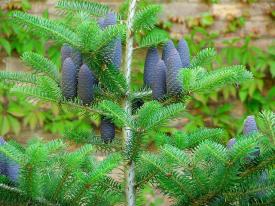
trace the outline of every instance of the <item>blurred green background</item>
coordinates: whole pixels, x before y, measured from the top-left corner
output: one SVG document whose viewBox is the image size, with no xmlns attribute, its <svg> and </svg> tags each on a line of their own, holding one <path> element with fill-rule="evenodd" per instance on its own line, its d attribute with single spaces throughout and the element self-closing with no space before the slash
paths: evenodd
<svg viewBox="0 0 275 206">
<path fill-rule="evenodd" d="M 175 41 L 183 37 L 188 41 L 192 56 L 201 49 L 208 47 L 215 47 L 218 51 L 218 59 L 207 69 L 211 70 L 225 65 L 236 64 L 243 64 L 253 73 L 255 79 L 240 86 L 229 86 L 222 90 L 206 95 L 195 95 L 183 118 L 172 122 L 164 131 L 171 132 L 180 129 L 190 131 L 201 126 L 226 128 L 230 136 L 240 132 L 243 119 L 249 114 L 255 114 L 263 109 L 275 110 L 275 45 L 273 41 L 275 28 L 274 23 L 275 13 L 273 1 L 242 0 L 228 1 L 219 0 L 177 1 L 162 1 L 144 0 L 139 3 L 143 6 L 157 1 L 163 5 L 163 14 L 157 28 L 162 30 Z M 9 85 L 0 82 L 0 134 L 9 137 L 14 137 L 22 143 L 25 136 L 42 134 L 51 137 L 57 136 L 64 133 L 66 128 L 73 127 L 88 129 L 98 128 L 98 120 L 79 113 L 74 112 L 66 108 L 61 108 L 57 105 L 46 103 L 42 103 L 9 94 Z M 0 4 L 0 70 L 12 70 L 20 71 L 29 69 L 21 64 L 20 57 L 25 51 L 34 51 L 44 55 L 53 60 L 60 68 L 60 45 L 56 45 L 46 39 L 28 33 L 12 23 L 8 17 L 9 12 L 13 10 L 21 10 L 46 17 L 63 17 L 54 10 L 55 1 L 42 0 L 38 1 L 23 0 L 9 1 L 3 0 Z M 146 50 L 136 51 L 133 66 L 133 88 L 141 88 L 143 81 L 143 67 Z M 104 0 L 107 4 L 125 13 L 125 8 L 119 6 L 120 1 Z"/>
</svg>

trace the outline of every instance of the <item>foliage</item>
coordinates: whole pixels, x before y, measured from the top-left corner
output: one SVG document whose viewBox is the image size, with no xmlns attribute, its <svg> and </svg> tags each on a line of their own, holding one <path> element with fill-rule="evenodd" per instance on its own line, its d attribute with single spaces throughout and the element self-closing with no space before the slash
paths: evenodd
<svg viewBox="0 0 275 206">
<path fill-rule="evenodd" d="M 69 152 L 65 150 L 66 146 L 64 142 L 57 140 L 46 142 L 38 140 L 33 140 L 25 147 L 18 146 L 11 143 L 8 143 L 1 147 L 1 153 L 4 153 L 7 157 L 15 160 L 20 166 L 20 175 L 17 183 L 20 187 L 15 190 L 12 181 L 8 187 L 0 183 L 1 198 L 0 202 L 4 203 L 19 204 L 25 204 L 30 201 L 39 204 L 53 205 L 62 204 L 62 205 L 79 203 L 94 205 L 98 204 L 103 205 L 112 205 L 121 201 L 122 193 L 116 191 L 121 187 L 120 183 L 107 176 L 113 168 L 117 167 L 121 159 L 120 155 L 114 153 L 107 158 L 101 161 L 97 161 L 90 157 L 92 150 L 91 145 L 86 145 L 73 152 Z M 101 196 L 104 192 L 104 198 Z M 85 166 L 89 163 L 89 167 Z M 10 197 L 14 197 L 12 200 Z"/>
<path fill-rule="evenodd" d="M 110 11 L 109 7 L 95 2 L 80 1 L 78 0 L 76 1 L 58 1 L 57 5 L 57 9 L 58 8 L 71 11 L 76 11 L 76 12 L 80 11 L 84 11 L 89 13 L 90 15 L 95 16 L 102 16 L 106 15 Z"/>
<path fill-rule="evenodd" d="M 18 10 L 27 11 L 32 7 L 28 0 L 23 1 L 6 3 L 1 7 L 0 12 L 1 25 L 0 26 L 0 42 L 1 44 L 0 51 L 4 50 L 6 54 L 10 56 L 13 52 L 17 52 L 20 56 L 26 51 L 33 51 L 38 53 L 42 55 L 47 55 L 56 62 L 59 62 L 59 54 L 56 45 L 49 45 L 48 49 L 44 46 L 48 39 L 38 36 L 34 37 L 32 34 L 24 32 L 24 29 L 13 23 L 9 17 L 10 13 L 14 10 Z M 47 11 L 43 11 L 43 17 L 47 17 L 48 15 Z"/>
<path fill-rule="evenodd" d="M 199 137 L 198 133 L 176 136 L 170 140 L 160 149 L 160 153 L 156 154 L 150 154 L 146 153 L 142 155 L 141 161 L 148 163 L 145 167 L 147 172 L 150 171 L 155 174 L 145 181 L 149 181 L 153 183 L 167 195 L 175 200 L 176 205 L 206 205 L 227 204 L 233 202 L 240 204 L 272 204 L 274 196 L 274 180 L 272 174 L 274 171 L 273 163 L 274 165 L 274 144 L 268 139 L 273 140 L 271 134 L 257 133 L 246 137 L 242 136 L 238 137 L 233 149 L 229 149 L 220 144 L 213 138 L 204 139 L 206 136 Z M 275 131 L 274 123 L 274 119 L 272 120 L 274 113 L 265 111 L 261 115 L 265 128 L 271 128 L 262 132 Z M 257 144 L 260 148 L 261 152 L 252 162 L 248 163 L 246 156 L 250 157 Z M 215 136 L 216 130 L 208 130 L 211 136 L 212 132 Z M 190 141 L 196 141 L 196 144 L 188 143 L 187 136 Z M 261 165 L 269 166 L 265 170 Z M 172 142 L 177 144 L 171 144 Z"/>
<path fill-rule="evenodd" d="M 244 110 L 248 113 L 256 113 L 263 109 L 269 109 L 274 110 L 274 105 L 272 100 L 274 97 L 274 87 L 272 87 L 272 80 L 275 74 L 274 69 L 274 45 L 270 45 L 266 51 L 251 45 L 251 41 L 253 37 L 239 38 L 225 41 L 223 48 L 217 55 L 216 60 L 222 66 L 227 66 L 233 63 L 246 65 L 249 70 L 253 73 L 254 81 L 242 84 L 238 89 L 232 86 L 224 88 L 220 91 L 205 95 L 199 94 L 195 94 L 193 98 L 194 102 L 192 107 L 196 110 L 196 117 L 192 114 L 188 114 L 189 121 L 186 128 L 190 131 L 201 125 L 205 125 L 225 127 L 232 135 L 244 117 L 238 116 L 233 123 L 228 118 L 234 109 L 235 105 L 239 105 L 237 97 L 241 99 L 245 107 Z M 10 8 L 6 14 L 5 9 L 1 12 L 4 20 L 2 25 L 3 36 L 7 43 L 2 43 L 2 46 L 13 49 L 14 47 L 20 55 L 25 51 L 32 50 L 42 55 L 46 54 L 55 63 L 59 64 L 59 55 L 56 45 L 51 45 L 47 51 L 44 47 L 46 39 L 39 36 L 33 36 L 32 34 L 25 32 L 7 17 L 10 12 Z M 206 25 L 211 25 L 215 24 L 215 18 L 210 13 L 199 15 L 199 19 L 193 19 L 187 18 L 187 23 L 191 29 L 189 34 L 186 35 L 191 52 L 194 54 L 206 47 L 213 47 L 215 39 L 221 35 L 224 31 L 208 31 Z M 136 34 L 136 40 L 139 45 L 135 48 L 147 47 L 152 44 L 158 45 L 166 41 L 169 37 L 168 33 L 160 28 L 160 23 L 154 29 Z M 73 1 L 60 1 L 57 6 L 68 13 L 73 12 L 72 4 L 77 7 L 81 6 L 82 10 L 89 5 L 94 8 L 84 10 L 93 14 L 102 16 L 111 10 L 107 7 L 96 3 L 92 5 L 84 4 L 78 1 L 74 3 Z M 126 0 L 120 9 L 121 19 L 126 19 L 127 15 L 128 4 Z M 153 3 L 149 0 L 139 1 L 138 9 L 141 13 L 149 4 Z M 135 71 L 134 82 L 139 84 L 142 77 L 140 71 Z M 247 18 L 243 14 L 240 18 L 236 17 L 228 21 L 228 27 L 243 18 Z M 26 12 L 30 7 L 27 1 L 23 1 L 21 7 Z M 142 63 L 138 62 L 136 67 L 142 68 Z M 208 121 L 206 116 L 212 115 L 212 120 Z M 229 104 L 234 99 L 234 107 Z M 91 45 L 86 37 L 87 42 L 86 45 Z M 82 29 L 87 29 L 84 24 Z M 219 102 L 225 102 L 221 106 Z M 215 67 L 210 65 L 211 70 Z M 165 22 L 170 25 L 172 22 Z M 44 16 L 48 16 L 45 12 Z M 12 46 L 4 46 L 10 44 Z M 13 44 L 17 44 L 16 48 Z M 136 85 L 131 86 L 136 88 Z M 198 116 L 197 112 L 201 113 Z"/>
<path fill-rule="evenodd" d="M 20 133 L 29 129 L 32 131 L 36 130 L 36 129 L 56 134 L 63 134 L 69 128 L 76 127 L 80 129 L 91 129 L 91 126 L 97 124 L 95 118 L 91 118 L 84 115 L 83 112 L 76 110 L 72 111 L 65 107 L 61 107 L 56 104 L 47 104 L 39 102 L 30 101 L 26 101 L 26 99 L 20 95 L 15 95 L 8 92 L 12 84 L 4 85 L 1 83 L 0 91 L 1 97 L 1 104 L 0 109 L 1 113 L 0 120 L 1 124 L 0 129 L 0 135 L 7 135 L 15 134 L 17 137 Z"/>
<path fill-rule="evenodd" d="M 247 65 L 247 67 L 252 73 L 254 77 L 254 81 L 249 81 L 243 84 L 237 89 L 231 86 L 224 88 L 217 93 L 213 93 L 205 95 L 197 95 L 193 97 L 195 101 L 193 105 L 194 108 L 202 113 L 201 119 L 196 119 L 197 123 L 192 120 L 189 124 L 190 128 L 194 128 L 196 124 L 204 120 L 203 116 L 207 117 L 208 115 L 217 113 L 217 117 L 214 115 L 211 123 L 205 123 L 215 126 L 226 127 L 230 133 L 239 128 L 239 124 L 243 118 L 236 119 L 235 123 L 225 120 L 227 121 L 222 122 L 226 116 L 230 114 L 234 107 L 229 104 L 233 100 L 238 106 L 236 99 L 238 96 L 245 107 L 246 112 L 255 114 L 263 109 L 267 109 L 274 110 L 274 101 L 271 100 L 274 98 L 274 87 L 271 82 L 274 77 L 273 72 L 274 74 L 274 44 L 268 47 L 266 52 L 250 44 L 251 38 L 247 37 L 246 39 L 237 39 L 230 41 L 224 42 L 225 46 L 216 58 L 217 64 L 226 66 L 233 63 L 233 62 L 238 64 Z M 207 34 L 205 30 L 198 30 L 190 35 L 190 49 L 194 51 L 200 50 L 200 48 L 214 44 L 215 35 Z M 192 43 L 195 41 L 196 35 L 200 35 L 204 34 L 204 39 L 197 44 Z M 222 105 L 217 102 L 222 101 L 229 103 Z M 210 64 L 209 70 L 213 69 L 215 65 Z M 242 47 L 236 46 L 241 43 Z M 221 109 L 216 110 L 217 107 Z"/>
<path fill-rule="evenodd" d="M 64 139 L 83 146 L 70 152 L 69 148 L 61 139 L 46 143 L 38 140 L 33 140 L 25 147 L 12 143 L 6 143 L 1 138 L 1 162 L 8 163 L 0 168 L 5 177 L 0 179 L 1 196 L 0 201 L 5 202 L 14 201 L 18 203 L 56 205 L 110 205 L 123 204 L 126 198 L 129 206 L 135 206 L 134 196 L 144 189 L 148 182 L 152 183 L 180 205 L 208 205 L 220 202 L 231 204 L 237 201 L 247 203 L 260 200 L 264 203 L 268 203 L 274 199 L 274 193 L 268 189 L 274 186 L 272 173 L 274 162 L 274 145 L 269 142 L 272 138 L 264 135 L 273 135 L 273 113 L 267 112 L 262 114 L 264 132 L 237 137 L 237 141 L 232 149 L 227 149 L 222 145 L 228 140 L 224 130 L 202 128 L 192 132 L 181 132 L 167 136 L 160 129 L 171 120 L 183 114 L 196 94 L 207 94 L 230 85 L 238 85 L 246 81 L 252 81 L 253 75 L 242 66 L 234 65 L 215 70 L 207 70 L 217 53 L 212 49 L 206 49 L 195 55 L 190 65 L 184 68 L 177 68 L 170 80 L 179 82 L 182 89 L 175 94 L 166 92 L 164 97 L 158 101 L 152 97 L 151 88 L 132 90 L 129 76 L 128 61 L 123 69 L 115 68 L 111 60 L 105 57 L 106 51 L 111 53 L 114 49 L 113 42 L 118 39 L 125 41 L 128 49 L 126 53 L 127 58 L 131 58 L 133 39 L 137 49 L 144 46 L 151 48 L 166 41 L 167 37 L 161 36 L 155 30 L 156 20 L 160 10 L 158 6 L 147 6 L 137 9 L 137 15 L 129 15 L 129 26 L 123 20 L 101 28 L 99 17 L 106 13 L 123 18 L 123 14 L 109 13 L 105 6 L 87 1 L 70 1 L 66 2 L 61 0 L 58 4 L 68 14 L 70 21 L 62 23 L 58 20 L 51 20 L 43 17 L 33 16 L 23 12 L 12 12 L 11 17 L 15 23 L 36 34 L 54 40 L 58 44 L 69 45 L 74 50 L 66 60 L 70 60 L 70 70 L 65 70 L 59 75 L 57 66 L 49 60 L 33 53 L 25 53 L 23 59 L 33 70 L 29 72 L 20 73 L 3 71 L 0 76 L 4 83 L 12 83 L 11 92 L 39 101 L 46 101 L 84 114 L 90 118 L 92 114 L 110 122 L 107 133 L 112 134 L 105 139 L 101 132 L 101 139 L 92 131 L 82 131 L 72 127 L 65 135 Z M 90 104 L 85 104 L 76 93 L 67 99 L 61 82 L 78 85 L 77 73 L 81 64 L 86 66 L 96 78 L 92 88 L 95 93 Z M 91 155 L 94 148 L 107 152 L 106 157 L 98 163 Z M 19 175 L 13 181 L 8 171 L 13 160 L 15 166 L 19 165 Z M 154 153 L 148 150 L 148 139 L 154 139 L 158 147 Z M 111 174 L 115 168 L 125 174 L 118 177 L 120 181 L 113 179 Z M 132 101 L 137 98 L 144 102 L 132 111 Z M 263 184 L 256 184 L 263 172 L 268 173 Z M 175 47 L 168 61 L 173 64 L 173 55 L 179 54 Z M 77 52 L 81 55 L 80 65 L 74 58 Z M 146 44 L 140 44 L 147 35 Z M 121 132 L 115 132 L 114 123 Z M 69 81 L 65 80 L 67 76 L 72 77 Z M 188 52 L 180 55 L 190 56 Z M 133 28 L 130 24 L 133 16 Z M 92 35 L 87 36 L 87 29 Z M 157 78 L 153 84 L 159 83 Z M 124 4 L 129 6 L 129 0 Z M 156 69 L 154 64 L 150 69 Z M 263 198 L 257 196 L 260 192 Z M 168 83 L 162 79 L 164 85 Z"/>
<path fill-rule="evenodd" d="M 274 110 L 274 88 L 273 84 L 274 74 L 274 42 L 265 49 L 258 48 L 252 44 L 255 37 L 258 38 L 253 33 L 244 37 L 234 38 L 229 38 L 222 42 L 222 47 L 215 57 L 215 63 L 207 66 L 208 71 L 215 69 L 217 65 L 226 67 L 232 64 L 237 64 L 246 65 L 247 69 L 254 75 L 254 81 L 248 81 L 238 87 L 230 86 L 221 89 L 207 94 L 193 94 L 192 109 L 187 115 L 188 121 L 185 126 L 188 131 L 192 131 L 198 127 L 205 125 L 213 127 L 223 127 L 232 135 L 237 129 L 240 133 L 240 124 L 243 120 L 246 113 L 255 114 L 264 109 Z M 185 22 L 188 26 L 190 32 L 184 35 L 188 42 L 189 47 L 192 54 L 196 54 L 203 49 L 211 47 L 215 47 L 216 41 L 219 38 L 226 35 L 226 31 L 208 29 L 208 25 L 215 25 L 215 16 L 210 13 L 204 13 L 192 18 L 187 17 Z M 159 22 L 156 29 L 160 30 L 164 35 L 166 30 L 171 32 L 170 28 L 176 23 L 181 24 L 181 20 L 175 21 L 172 17 L 168 20 Z M 141 84 L 141 74 L 140 69 L 143 68 L 143 63 L 137 58 L 134 62 L 135 68 L 139 68 L 135 72 L 132 82 Z M 241 25 L 244 26 L 247 16 L 244 12 L 241 17 L 234 17 L 232 20 L 228 19 L 228 26 L 237 22 L 242 22 Z M 244 115 L 235 112 L 237 110 L 242 111 Z M 242 27 L 235 27 L 237 32 Z M 142 1 L 143 5 L 148 3 L 148 1 Z M 141 59 L 144 55 L 139 55 Z M 207 117 L 211 115 L 211 120 Z M 230 121 L 231 117 L 235 121 Z M 171 131 L 171 128 L 165 131 Z M 206 21 L 206 24 L 201 23 Z M 240 98 L 241 102 L 237 99 Z M 131 87 L 137 87 L 134 85 Z"/>
</svg>

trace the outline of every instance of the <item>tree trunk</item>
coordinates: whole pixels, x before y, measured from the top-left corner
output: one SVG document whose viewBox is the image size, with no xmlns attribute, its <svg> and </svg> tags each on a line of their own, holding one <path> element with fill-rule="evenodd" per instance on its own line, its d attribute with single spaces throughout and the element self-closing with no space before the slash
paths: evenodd
<svg viewBox="0 0 275 206">
<path fill-rule="evenodd" d="M 130 2 L 127 23 L 126 49 L 125 54 L 125 63 L 123 68 L 123 72 L 127 81 L 128 89 L 125 100 L 124 101 L 124 108 L 127 113 L 131 114 L 132 110 L 131 102 L 130 102 L 129 98 L 131 79 L 131 68 L 133 49 L 133 34 L 132 30 L 137 0 L 131 0 Z M 135 206 L 135 165 L 134 161 L 130 160 L 129 164 L 127 165 L 125 169 L 126 184 L 126 194 L 128 206 Z M 132 139 L 132 132 L 129 127 L 125 127 L 124 129 L 123 127 L 123 135 L 125 143 L 125 146 L 129 141 L 131 137 Z"/>
</svg>

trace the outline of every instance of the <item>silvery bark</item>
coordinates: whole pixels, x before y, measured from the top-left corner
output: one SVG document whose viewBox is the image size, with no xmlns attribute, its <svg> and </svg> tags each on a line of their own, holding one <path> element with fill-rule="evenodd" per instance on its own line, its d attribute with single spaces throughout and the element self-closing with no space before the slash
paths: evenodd
<svg viewBox="0 0 275 206">
<path fill-rule="evenodd" d="M 125 64 L 123 70 L 128 86 L 128 91 L 126 96 L 128 96 L 130 91 L 131 75 L 131 68 L 133 49 L 133 32 L 132 30 L 135 12 L 136 8 L 137 0 L 131 0 L 129 8 L 129 11 L 127 23 L 126 49 L 125 56 Z M 128 166 L 127 167 L 125 172 L 126 178 L 126 193 L 128 206 L 135 206 L 135 166 L 134 161 L 130 161 Z M 132 136 L 132 132 L 129 127 L 125 127 L 124 129 L 123 127 L 123 137 L 124 135 L 125 144 L 131 140 Z M 126 97 L 124 103 L 124 108 L 126 112 L 130 114 L 132 112 L 131 103 L 131 102 L 128 97 Z"/>
</svg>

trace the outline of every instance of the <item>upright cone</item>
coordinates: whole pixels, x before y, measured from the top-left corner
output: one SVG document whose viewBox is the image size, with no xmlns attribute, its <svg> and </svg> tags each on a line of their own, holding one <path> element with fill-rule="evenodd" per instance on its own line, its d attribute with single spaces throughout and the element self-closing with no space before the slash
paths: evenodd
<svg viewBox="0 0 275 206">
<path fill-rule="evenodd" d="M 251 133 L 259 131 L 258 130 L 257 125 L 255 119 L 253 115 L 249 116 L 248 116 L 244 122 L 243 134 L 247 135 Z"/>
<path fill-rule="evenodd" d="M 257 125 L 255 119 L 256 118 L 252 115 L 250 116 L 248 116 L 244 122 L 243 134 L 246 135 L 252 134 L 258 131 Z M 254 161 L 256 158 L 260 156 L 260 149 L 258 145 L 257 147 L 255 147 L 254 151 L 249 154 L 249 155 L 246 159 L 246 161 L 250 163 Z"/>
<path fill-rule="evenodd" d="M 77 71 L 79 71 L 81 66 L 83 63 L 82 56 L 81 54 L 78 50 L 74 49 L 73 49 L 71 57 L 76 67 Z"/>
<path fill-rule="evenodd" d="M 9 178 L 11 181 L 16 182 L 17 182 L 19 174 L 19 166 L 15 161 L 11 159 L 6 157 L 5 155 L 0 153 L 0 175 L 3 175 Z M 5 140 L 1 137 L 0 138 L 0 147 L 5 144 L 6 144 Z"/>
<path fill-rule="evenodd" d="M 168 58 L 173 50 L 174 48 L 175 50 L 175 46 L 172 40 L 170 40 L 164 45 L 162 55 L 162 59 L 167 66 L 167 62 Z"/>
<path fill-rule="evenodd" d="M 94 87 L 96 83 L 96 80 L 94 76 L 87 65 L 85 64 L 83 64 L 80 69 L 79 73 L 78 74 L 78 83 L 77 87 L 78 93 L 79 98 L 82 100 L 83 104 L 88 105 L 92 102 L 94 95 Z"/>
<path fill-rule="evenodd" d="M 181 60 L 177 50 L 175 49 L 173 49 L 170 54 L 167 60 L 167 74 L 166 78 L 167 86 L 167 92 L 168 94 L 173 96 L 178 95 L 181 93 L 182 89 L 182 83 L 179 78 L 179 73 L 182 66 Z"/>
<path fill-rule="evenodd" d="M 152 94 L 154 99 L 159 100 L 163 98 L 165 96 L 166 92 L 166 66 L 163 60 L 159 60 L 159 61 L 154 72 L 153 73 L 152 90 Z"/>
<path fill-rule="evenodd" d="M 76 98 L 77 86 L 77 69 L 72 59 L 69 57 L 64 60 L 62 67 L 62 72 L 61 87 L 63 96 L 68 100 L 73 99 L 75 96 Z"/>
<path fill-rule="evenodd" d="M 73 61 L 76 67 L 77 71 L 79 71 L 80 67 L 82 64 L 82 56 L 80 52 L 69 45 L 67 44 L 63 44 L 63 46 L 61 48 L 61 55 L 62 65 L 63 63 L 64 62 L 66 58 L 71 58 Z"/>
<path fill-rule="evenodd" d="M 153 74 L 156 67 L 158 63 L 160 58 L 159 57 L 158 51 L 156 47 L 152 47 L 148 49 L 145 62 L 144 69 L 144 85 L 151 88 L 152 87 L 153 79 Z"/>
<path fill-rule="evenodd" d="M 122 52 L 122 42 L 120 37 L 118 37 L 110 42 L 105 48 L 103 48 L 102 54 L 102 58 L 103 58 L 105 63 L 110 64 L 111 64 L 117 69 L 119 69 L 121 66 Z M 102 18 L 98 20 L 98 23 L 103 30 L 109 26 L 116 25 L 117 21 L 117 17 L 115 13 L 111 12 L 107 14 L 105 18 Z"/>
<path fill-rule="evenodd" d="M 61 57 L 62 63 L 63 63 L 65 59 L 71 57 L 73 50 L 73 49 L 70 45 L 66 44 L 62 44 L 64 45 L 61 47 Z"/>
<path fill-rule="evenodd" d="M 179 53 L 181 59 L 182 65 L 182 67 L 189 67 L 190 65 L 190 53 L 189 48 L 187 42 L 183 39 L 179 41 L 177 49 Z"/>
<path fill-rule="evenodd" d="M 114 123 L 111 122 L 111 120 L 105 117 L 101 117 L 100 130 L 101 135 L 101 139 L 106 143 L 108 143 L 112 141 L 115 137 L 115 127 Z"/>
<path fill-rule="evenodd" d="M 109 26 L 116 25 L 117 21 L 117 17 L 115 13 L 111 12 L 107 14 L 104 20 L 104 22 L 102 26 L 103 30 L 104 29 Z"/>
<path fill-rule="evenodd" d="M 117 38 L 115 42 L 115 48 L 112 61 L 113 65 L 118 69 L 121 67 L 122 53 L 122 43 L 121 38 Z"/>
</svg>

